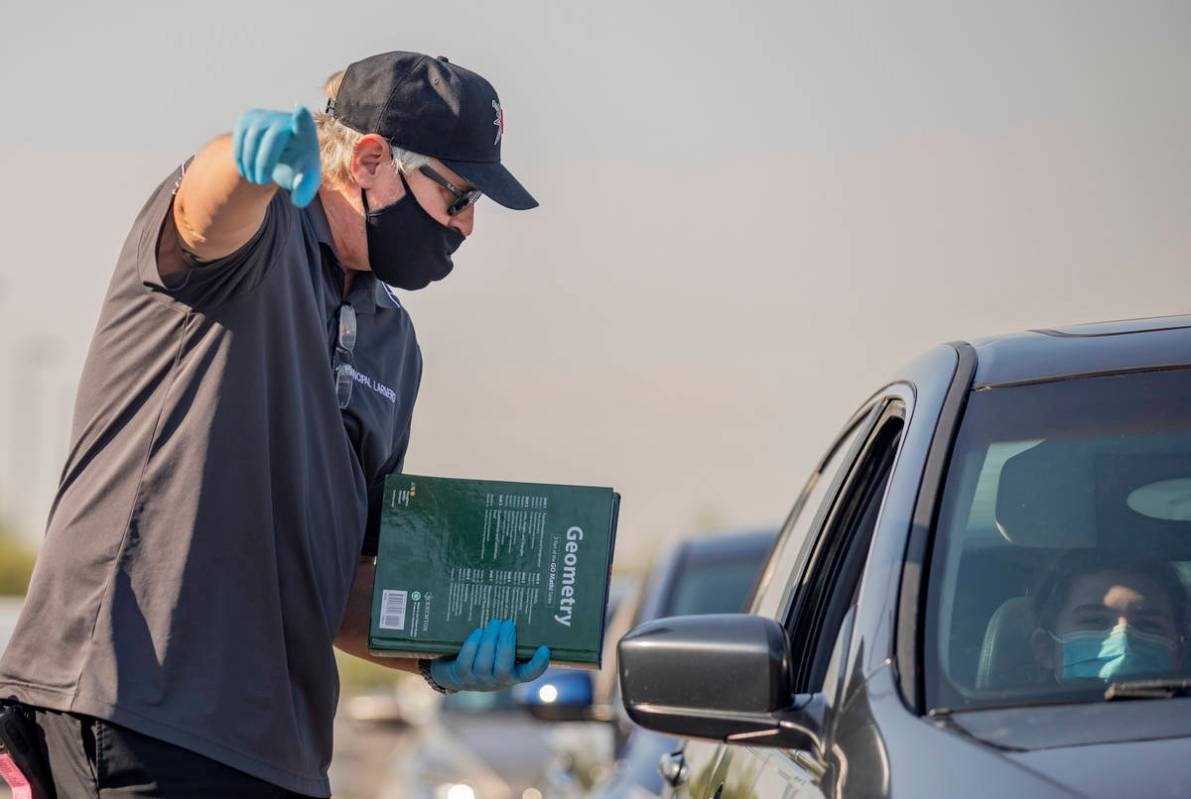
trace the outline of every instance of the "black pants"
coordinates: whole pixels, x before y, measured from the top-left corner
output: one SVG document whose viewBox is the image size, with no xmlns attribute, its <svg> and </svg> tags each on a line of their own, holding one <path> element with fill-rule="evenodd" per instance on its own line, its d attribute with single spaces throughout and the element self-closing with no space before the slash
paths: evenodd
<svg viewBox="0 0 1191 799">
<path fill-rule="evenodd" d="M 49 764 L 58 799 L 123 799 L 127 797 L 149 797 L 167 799 L 210 799 L 217 796 L 232 799 L 296 799 L 300 796 L 198 754 L 99 719 L 27 706 L 40 730 L 44 753 Z"/>
</svg>

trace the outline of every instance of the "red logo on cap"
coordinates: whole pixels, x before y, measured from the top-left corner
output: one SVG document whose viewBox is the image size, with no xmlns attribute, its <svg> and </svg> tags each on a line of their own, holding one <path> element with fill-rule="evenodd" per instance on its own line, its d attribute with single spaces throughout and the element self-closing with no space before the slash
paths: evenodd
<svg viewBox="0 0 1191 799">
<path fill-rule="evenodd" d="M 492 106 L 496 114 L 493 124 L 498 127 L 498 131 L 494 140 L 494 145 L 498 144 L 502 137 L 504 130 L 504 113 L 498 101 L 494 100 L 492 102 Z"/>
</svg>

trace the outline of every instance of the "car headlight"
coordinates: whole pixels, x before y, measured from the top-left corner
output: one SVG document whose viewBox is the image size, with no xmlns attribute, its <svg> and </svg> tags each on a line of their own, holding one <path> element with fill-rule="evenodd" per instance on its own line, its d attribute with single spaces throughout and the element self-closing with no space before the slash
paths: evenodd
<svg viewBox="0 0 1191 799">
<path fill-rule="evenodd" d="M 439 785 L 435 793 L 437 799 L 475 799 L 476 794 L 473 788 L 465 783 L 447 783 Z"/>
</svg>

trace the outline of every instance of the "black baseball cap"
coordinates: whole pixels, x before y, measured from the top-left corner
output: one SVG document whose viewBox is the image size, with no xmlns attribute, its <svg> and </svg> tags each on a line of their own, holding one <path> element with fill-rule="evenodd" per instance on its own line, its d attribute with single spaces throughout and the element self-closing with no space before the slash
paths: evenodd
<svg viewBox="0 0 1191 799">
<path fill-rule="evenodd" d="M 380 134 L 398 147 L 438 159 L 498 204 L 518 211 L 535 207 L 539 204 L 499 161 L 504 129 L 504 113 L 494 88 L 484 77 L 448 61 L 445 57 L 432 57 L 419 53 L 396 51 L 372 56 L 348 65 L 336 97 L 328 103 L 327 112 L 343 124 L 359 132 Z"/>
</svg>

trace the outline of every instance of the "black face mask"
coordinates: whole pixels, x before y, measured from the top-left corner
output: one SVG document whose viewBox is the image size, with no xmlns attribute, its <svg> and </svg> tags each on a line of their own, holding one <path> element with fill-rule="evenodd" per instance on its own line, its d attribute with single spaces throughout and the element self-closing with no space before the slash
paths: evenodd
<svg viewBox="0 0 1191 799">
<path fill-rule="evenodd" d="M 369 260 L 372 270 L 380 280 L 390 285 L 407 290 L 417 290 L 445 277 L 453 270 L 452 255 L 464 240 L 464 235 L 454 228 L 441 225 L 417 201 L 403 175 L 398 173 L 406 192 L 404 197 L 391 205 L 376 211 L 370 211 L 366 195 L 361 187 L 365 218 Z"/>
</svg>

